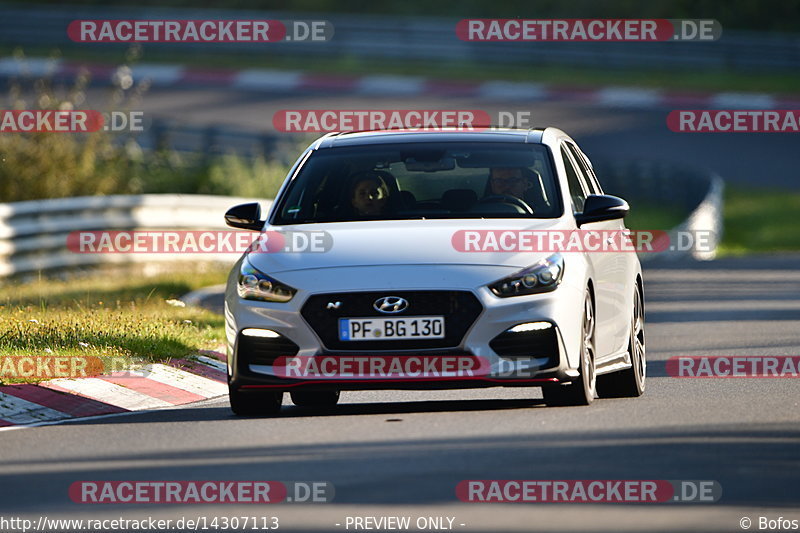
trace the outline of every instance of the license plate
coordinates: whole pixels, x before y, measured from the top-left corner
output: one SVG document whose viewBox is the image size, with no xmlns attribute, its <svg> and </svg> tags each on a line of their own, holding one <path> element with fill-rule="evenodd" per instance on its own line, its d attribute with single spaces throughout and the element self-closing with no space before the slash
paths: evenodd
<svg viewBox="0 0 800 533">
<path fill-rule="evenodd" d="M 340 340 L 347 341 L 378 340 L 429 339 L 439 339 L 445 337 L 445 322 L 443 316 L 425 316 L 421 317 L 387 318 L 376 317 L 366 318 L 339 318 L 339 330 Z"/>
</svg>

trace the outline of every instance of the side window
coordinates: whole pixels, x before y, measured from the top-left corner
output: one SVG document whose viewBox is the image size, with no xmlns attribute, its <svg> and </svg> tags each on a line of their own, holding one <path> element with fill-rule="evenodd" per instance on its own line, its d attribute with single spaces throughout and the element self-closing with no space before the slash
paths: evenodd
<svg viewBox="0 0 800 533">
<path fill-rule="evenodd" d="M 573 157 L 574 161 L 577 163 L 580 173 L 581 173 L 585 183 L 589 186 L 589 194 L 603 194 L 595 175 L 593 171 L 589 166 L 584 155 L 577 147 L 570 143 L 565 143 Z"/>
<path fill-rule="evenodd" d="M 587 194 L 586 186 L 581 182 L 583 181 L 579 176 L 563 144 L 562 143 L 561 150 L 562 158 L 566 171 L 570 194 L 573 204 L 575 212 L 582 212 Z"/>
<path fill-rule="evenodd" d="M 594 186 L 598 190 L 597 194 L 604 194 L 602 187 L 598 178 L 587 156 L 578 148 L 578 153 L 586 166 L 588 171 L 589 176 Z"/>
</svg>

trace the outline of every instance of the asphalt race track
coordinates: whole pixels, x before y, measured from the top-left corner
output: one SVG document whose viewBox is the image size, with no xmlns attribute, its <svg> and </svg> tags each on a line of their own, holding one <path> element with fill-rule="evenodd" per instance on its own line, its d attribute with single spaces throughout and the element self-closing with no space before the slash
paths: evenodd
<svg viewBox="0 0 800 533">
<path fill-rule="evenodd" d="M 152 88 L 134 108 L 144 112 L 145 124 L 150 116 L 173 119 L 176 123 L 199 126 L 213 124 L 254 132 L 274 132 L 272 117 L 277 110 L 286 109 L 473 109 L 486 111 L 494 121 L 500 111 L 510 112 L 525 111 L 532 113 L 530 123 L 518 125 L 522 127 L 556 126 L 570 134 L 586 152 L 589 157 L 643 159 L 685 164 L 715 171 L 730 183 L 800 189 L 800 172 L 796 163 L 796 138 L 790 134 L 673 133 L 667 128 L 666 118 L 671 108 L 653 108 L 605 107 L 574 100 L 525 101 L 515 100 L 500 102 L 454 96 L 394 97 L 378 97 L 307 94 L 265 94 L 253 91 L 213 88 L 180 89 Z M 95 88 L 90 91 L 88 101 L 101 103 L 107 100 L 108 89 Z"/>
<path fill-rule="evenodd" d="M 281 418 L 234 419 L 225 400 L 210 401 L 190 408 L 132 414 L 3 432 L 3 465 L 0 475 L 0 515 L 88 518 L 253 515 L 255 506 L 158 506 L 82 505 L 69 501 L 68 486 L 77 480 L 232 480 L 331 481 L 337 490 L 334 504 L 258 506 L 257 515 L 279 516 L 282 530 L 343 531 L 346 516 L 455 516 L 454 530 L 472 531 L 739 531 L 741 517 L 800 518 L 798 390 L 797 379 L 680 379 L 667 376 L 664 360 L 675 355 L 791 355 L 800 352 L 800 255 L 788 256 L 655 265 L 646 269 L 649 369 L 648 390 L 641 399 L 601 400 L 587 408 L 550 408 L 543 405 L 537 389 L 487 389 L 482 391 L 345 393 L 336 411 L 321 412 L 285 405 Z M 457 502 L 454 486 L 464 479 L 633 479 L 716 480 L 723 488 L 721 501 L 708 504 L 482 504 Z"/>
<path fill-rule="evenodd" d="M 286 531 L 345 531 L 346 516 L 453 516 L 455 531 L 742 531 L 739 520 L 747 516 L 757 531 L 759 517 L 800 519 L 800 381 L 793 379 L 679 379 L 668 376 L 665 361 L 677 355 L 800 355 L 800 254 L 706 262 L 648 263 L 645 268 L 649 387 L 642 399 L 600 400 L 590 407 L 551 408 L 543 405 L 538 389 L 495 389 L 437 392 L 344 392 L 339 408 L 328 412 L 292 407 L 287 396 L 281 418 L 234 418 L 224 398 L 183 408 L 116 416 L 1 432 L 0 516 L 67 518 L 277 516 Z M 536 124 L 554 124 L 573 134 L 590 155 L 654 158 L 701 165 L 716 171 L 730 182 L 798 187 L 795 141 L 791 135 L 680 135 L 666 130 L 666 111 L 599 108 L 567 102 L 517 102 L 507 106 L 460 99 L 430 98 L 424 101 L 369 100 L 369 108 L 469 108 L 533 111 Z M 239 480 L 330 481 L 337 490 L 334 504 L 257 506 L 80 505 L 69 500 L 68 487 L 80 480 Z M 685 504 L 470 504 L 456 500 L 456 483 L 469 479 L 595 479 L 716 480 L 723 488 L 720 502 Z M 269 129 L 272 111 L 289 108 L 364 108 L 364 99 L 282 96 L 199 89 L 194 91 L 152 90 L 140 109 L 197 124 L 221 123 L 254 131 Z M 206 305 L 219 309 L 220 296 L 208 300 Z"/>
</svg>

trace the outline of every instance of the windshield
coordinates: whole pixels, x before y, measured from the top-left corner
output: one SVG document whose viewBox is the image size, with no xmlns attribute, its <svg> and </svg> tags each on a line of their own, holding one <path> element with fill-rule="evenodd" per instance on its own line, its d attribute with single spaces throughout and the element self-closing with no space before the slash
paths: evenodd
<svg viewBox="0 0 800 533">
<path fill-rule="evenodd" d="M 312 154 L 279 200 L 272 225 L 373 220 L 392 220 L 434 218 L 554 218 L 561 215 L 562 210 L 549 152 L 544 145 L 494 143 L 449 143 L 382 144 L 318 150 Z"/>
</svg>

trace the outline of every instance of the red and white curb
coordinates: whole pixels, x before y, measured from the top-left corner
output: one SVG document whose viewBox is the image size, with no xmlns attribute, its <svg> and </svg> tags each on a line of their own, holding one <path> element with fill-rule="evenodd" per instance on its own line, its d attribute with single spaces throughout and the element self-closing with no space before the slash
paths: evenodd
<svg viewBox="0 0 800 533">
<path fill-rule="evenodd" d="M 236 89 L 278 93 L 319 92 L 365 96 L 448 96 L 470 97 L 493 101 L 522 101 L 575 100 L 590 104 L 612 107 L 643 108 L 685 108 L 695 105 L 699 108 L 792 109 L 800 107 L 800 95 L 776 95 L 761 93 L 674 91 L 627 87 L 608 87 L 592 88 L 506 81 L 467 82 L 407 76 L 385 75 L 352 76 L 265 69 L 236 70 L 216 68 L 198 68 L 179 65 L 143 63 L 121 68 L 109 65 L 89 64 L 54 59 L 32 58 L 21 60 L 12 57 L 0 58 L 0 78 L 19 77 L 52 77 L 62 79 L 72 79 L 83 70 L 89 71 L 95 81 L 110 83 L 114 77 L 129 77 L 135 82 L 146 80 L 153 86 L 169 87 L 178 86 L 220 86 Z"/>
<path fill-rule="evenodd" d="M 223 396 L 228 394 L 225 355 L 218 352 L 204 352 L 194 358 L 173 360 L 168 364 L 151 364 L 139 370 L 95 377 L 74 379 L 55 379 L 35 384 L 6 385 L 0 387 L 0 429 L 4 428 L 53 422 L 74 418 L 168 408 Z"/>
</svg>

